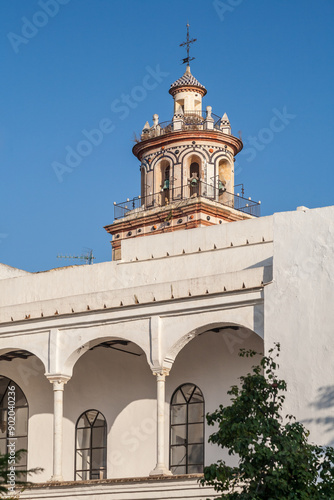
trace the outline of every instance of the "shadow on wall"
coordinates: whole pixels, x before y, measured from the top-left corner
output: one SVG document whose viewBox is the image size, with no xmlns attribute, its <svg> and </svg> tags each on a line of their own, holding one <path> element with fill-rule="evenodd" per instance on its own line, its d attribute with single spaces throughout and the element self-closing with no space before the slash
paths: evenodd
<svg viewBox="0 0 334 500">
<path fill-rule="evenodd" d="M 334 446 L 334 386 L 333 385 L 329 386 L 323 386 L 318 389 L 318 394 L 317 399 L 309 405 L 317 410 L 322 412 L 324 414 L 316 418 L 305 419 L 301 422 L 306 425 L 311 424 L 315 424 L 320 427 L 321 425 L 324 429 L 323 432 L 327 434 L 330 433 L 329 441 L 325 444 L 328 446 Z M 326 410 L 329 411 L 327 415 L 325 413 Z"/>
</svg>

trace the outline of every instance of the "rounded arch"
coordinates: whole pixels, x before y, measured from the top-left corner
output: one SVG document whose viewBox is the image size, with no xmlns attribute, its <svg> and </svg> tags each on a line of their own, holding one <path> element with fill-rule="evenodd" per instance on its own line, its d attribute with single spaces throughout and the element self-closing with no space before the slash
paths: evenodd
<svg viewBox="0 0 334 500">
<path fill-rule="evenodd" d="M 234 208 L 234 166 L 233 162 L 225 156 L 223 157 L 217 157 L 215 165 L 215 169 L 218 181 L 218 200 L 225 205 Z"/>
<path fill-rule="evenodd" d="M 140 169 L 145 171 L 146 174 L 150 169 L 150 163 L 144 158 L 143 157 L 140 167 Z"/>
<path fill-rule="evenodd" d="M 201 192 L 201 184 L 205 179 L 205 169 L 204 171 L 205 160 L 203 156 L 194 151 L 190 152 L 184 157 L 182 167 L 184 183 L 186 191 L 186 197 L 200 196 Z"/>
<path fill-rule="evenodd" d="M 82 344 L 77 344 L 77 346 L 72 348 L 71 354 L 67 356 L 65 360 L 61 369 L 63 374 L 72 377 L 73 371 L 74 366 L 83 355 L 92 349 L 104 343 L 108 342 L 112 342 L 119 343 L 124 346 L 130 343 L 134 344 L 146 357 L 147 362 L 149 367 L 151 366 L 150 361 L 150 355 L 149 350 L 145 349 L 145 346 L 141 346 L 139 343 L 135 342 L 131 339 L 126 337 L 114 336 L 109 335 L 107 336 L 96 336 Z"/>
<path fill-rule="evenodd" d="M 170 151 L 166 152 L 158 153 L 152 161 L 150 165 L 151 168 L 155 169 L 157 164 L 162 160 L 165 159 L 170 161 L 172 165 L 177 162 L 177 158 L 175 154 L 173 152 Z"/>
<path fill-rule="evenodd" d="M 172 366 L 177 356 L 186 345 L 192 340 L 196 337 L 206 332 L 212 331 L 217 332 L 221 330 L 227 330 L 229 329 L 233 332 L 238 332 L 238 335 L 242 338 L 246 338 L 254 334 L 262 339 L 261 335 L 255 331 L 246 326 L 237 323 L 229 322 L 214 322 L 199 326 L 188 332 L 183 334 L 171 347 L 168 351 L 163 361 L 163 367 L 170 369 Z"/>
<path fill-rule="evenodd" d="M 219 177 L 219 179 L 225 179 L 229 182 L 232 178 L 232 175 L 233 163 L 228 157 L 224 156 L 225 157 L 219 157 L 216 159 L 217 173 Z"/>
<path fill-rule="evenodd" d="M 219 151 L 214 152 L 211 157 L 211 161 L 215 163 L 219 162 L 220 159 L 226 159 L 229 161 L 233 163 L 233 155 L 230 151 L 226 150 L 225 151 L 221 150 L 217 150 Z"/>
<path fill-rule="evenodd" d="M 198 387 L 194 384 L 190 382 L 185 382 L 178 386 L 174 391 L 171 398 L 171 404 L 176 403 L 178 402 L 177 395 L 177 393 L 181 391 L 186 402 L 189 402 L 192 397 L 193 396 L 195 391 L 199 394 L 200 398 L 204 401 L 203 393 L 202 392 L 199 387 Z M 186 388 L 186 393 L 182 390 Z M 192 388 L 187 387 L 192 385 Z"/>
<path fill-rule="evenodd" d="M 179 158 L 179 162 L 182 163 L 188 155 L 192 155 L 193 154 L 197 155 L 201 158 L 201 162 L 202 161 L 206 160 L 208 163 L 210 160 L 210 156 L 208 152 L 205 148 L 198 149 L 198 148 L 194 150 L 194 148 L 190 145 L 186 148 L 180 153 Z"/>
<path fill-rule="evenodd" d="M 162 191 L 161 200 L 163 206 L 174 200 L 182 199 L 182 189 L 181 166 L 178 162 L 176 155 L 172 152 L 159 153 L 155 159 L 154 166 L 154 186 L 156 186 L 156 192 Z M 167 186 L 164 181 L 167 180 L 165 176 L 165 171 L 161 169 L 167 167 L 167 163 L 169 163 L 169 192 L 167 192 Z"/>
<path fill-rule="evenodd" d="M 153 167 L 153 191 L 155 200 L 155 204 L 159 206 L 163 206 L 169 204 L 171 197 L 172 190 L 173 186 L 173 161 L 170 155 L 159 155 L 159 158 L 156 158 Z"/>
<path fill-rule="evenodd" d="M 48 362 L 47 360 L 43 358 L 42 354 L 35 348 L 31 349 L 29 344 L 29 349 L 26 349 L 26 346 L 16 343 L 18 344 L 10 344 L 6 347 L 0 348 L 0 359 L 6 360 L 6 357 L 14 359 L 17 358 L 22 360 L 26 359 L 31 356 L 35 356 L 42 364 L 44 368 L 44 371 L 48 371 L 46 369 Z M 17 353 L 17 356 L 14 354 Z"/>
<path fill-rule="evenodd" d="M 156 175 L 156 186 L 155 192 L 158 192 L 159 190 L 164 188 L 164 181 L 167 180 L 169 181 L 171 177 L 172 173 L 171 171 L 172 167 L 172 162 L 168 159 L 164 157 L 157 162 L 157 163 L 155 167 Z"/>
</svg>

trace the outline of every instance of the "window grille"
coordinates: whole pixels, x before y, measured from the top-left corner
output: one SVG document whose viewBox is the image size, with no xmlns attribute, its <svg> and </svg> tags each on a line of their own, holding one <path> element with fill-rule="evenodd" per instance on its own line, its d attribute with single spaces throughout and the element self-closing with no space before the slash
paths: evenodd
<svg viewBox="0 0 334 500">
<path fill-rule="evenodd" d="M 75 480 L 106 479 L 106 462 L 107 440 L 107 427 L 105 418 L 98 410 L 88 410 L 79 417 L 76 426 L 76 439 L 75 462 Z"/>
<path fill-rule="evenodd" d="M 204 399 L 201 391 L 195 384 L 182 384 L 174 393 L 171 400 L 170 411 L 170 470 L 175 474 L 181 474 L 202 473 L 204 464 Z"/>
</svg>

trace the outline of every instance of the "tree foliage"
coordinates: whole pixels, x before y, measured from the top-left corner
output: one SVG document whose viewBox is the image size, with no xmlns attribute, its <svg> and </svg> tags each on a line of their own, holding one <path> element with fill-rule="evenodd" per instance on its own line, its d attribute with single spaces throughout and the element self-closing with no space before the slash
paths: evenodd
<svg viewBox="0 0 334 500">
<path fill-rule="evenodd" d="M 287 385 L 285 381 L 278 378 L 277 374 L 280 345 L 276 343 L 266 356 L 262 357 L 259 365 L 252 368 L 252 372 L 240 378 L 241 384 L 232 386 L 228 393 L 231 397 L 231 406 L 220 405 L 218 410 L 206 416 L 209 425 L 218 425 L 218 430 L 209 437 L 209 441 L 227 449 L 229 455 L 238 457 L 238 465 L 233 467 L 221 460 L 204 469 L 204 477 L 201 484 L 213 486 L 220 495 L 217 499 L 243 500 L 305 499 L 320 500 L 334 499 L 334 449 L 330 447 L 321 447 L 308 442 L 309 433 L 301 423 L 297 422 L 292 415 L 282 416 L 282 411 Z M 259 353 L 248 351 L 241 349 L 240 357 L 252 357 Z"/>
<path fill-rule="evenodd" d="M 29 475 L 41 472 L 44 469 L 40 468 L 36 468 L 28 470 L 21 470 L 15 468 L 15 491 L 11 493 L 11 491 L 8 487 L 10 478 L 10 469 L 8 465 L 13 457 L 9 454 L 1 455 L 0 453 L 0 498 L 3 498 L 7 500 L 17 500 L 19 497 L 19 492 L 28 487 L 32 483 L 30 483 L 22 479 L 27 475 Z M 20 458 L 27 450 L 18 450 L 15 454 L 15 458 L 16 462 L 19 462 Z"/>
</svg>

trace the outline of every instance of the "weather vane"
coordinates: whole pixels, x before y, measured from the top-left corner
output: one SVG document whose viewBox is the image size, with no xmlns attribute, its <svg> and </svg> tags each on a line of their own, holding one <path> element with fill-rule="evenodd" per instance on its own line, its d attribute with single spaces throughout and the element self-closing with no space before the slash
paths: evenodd
<svg viewBox="0 0 334 500">
<path fill-rule="evenodd" d="M 187 57 L 182 60 L 182 64 L 188 63 L 186 64 L 189 65 L 189 62 L 195 59 L 196 58 L 192 57 L 189 56 L 190 44 L 194 43 L 197 39 L 190 39 L 189 32 L 189 23 L 187 23 L 187 41 L 180 44 L 180 47 L 186 46 L 187 53 Z"/>
</svg>

